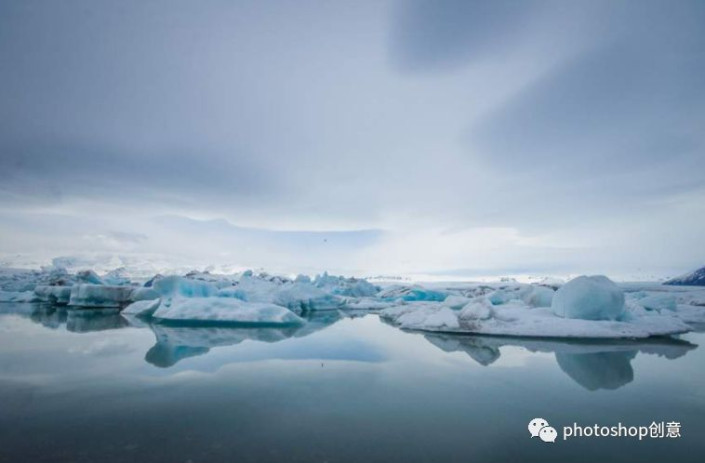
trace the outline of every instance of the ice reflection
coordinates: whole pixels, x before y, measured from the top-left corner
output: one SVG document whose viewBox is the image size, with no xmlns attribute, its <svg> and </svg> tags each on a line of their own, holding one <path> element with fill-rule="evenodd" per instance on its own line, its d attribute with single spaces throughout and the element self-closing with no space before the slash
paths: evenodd
<svg viewBox="0 0 705 463">
<path fill-rule="evenodd" d="M 303 325 L 279 327 L 261 327 L 227 325 L 221 326 L 195 326 L 151 323 L 147 326 L 155 333 L 156 343 L 145 355 L 145 360 L 149 363 L 158 367 L 167 368 L 186 358 L 207 354 L 211 348 L 235 345 L 247 340 L 251 340 L 269 343 L 274 343 L 294 337 L 303 337 L 316 332 L 344 318 L 344 313 L 336 311 L 317 314 L 307 317 L 307 322 Z"/>
<path fill-rule="evenodd" d="M 617 389 L 633 381 L 634 377 L 632 362 L 638 353 L 653 354 L 669 359 L 681 357 L 698 346 L 689 342 L 667 337 L 635 341 L 615 340 L 592 340 L 572 341 L 540 339 L 442 334 L 424 334 L 426 340 L 446 352 L 463 352 L 482 365 L 487 366 L 498 360 L 501 355 L 500 349 L 505 346 L 523 347 L 529 351 L 553 353 L 560 368 L 564 372 L 575 382 L 590 391 L 601 389 Z"/>
<path fill-rule="evenodd" d="M 324 329 L 345 318 L 363 316 L 367 313 L 344 311 L 319 312 L 308 315 L 305 325 L 278 327 L 259 327 L 231 325 L 213 326 L 176 325 L 123 316 L 117 309 L 77 310 L 39 304 L 2 304 L 0 312 L 18 315 L 49 329 L 56 330 L 62 327 L 71 332 L 83 333 L 132 327 L 151 330 L 155 338 L 155 344 L 145 352 L 144 358 L 147 363 L 160 368 L 170 368 L 185 359 L 208 354 L 213 348 L 237 345 L 247 340 L 269 343 L 275 343 L 289 339 L 305 337 Z M 577 384 L 590 391 L 618 389 L 634 381 L 635 375 L 633 361 L 639 354 L 652 354 L 668 359 L 677 359 L 698 346 L 689 342 L 667 337 L 642 340 L 568 340 L 429 333 L 420 336 L 444 352 L 463 352 L 483 366 L 491 365 L 500 359 L 502 348 L 512 346 L 538 353 L 553 353 L 560 369 Z"/>
</svg>

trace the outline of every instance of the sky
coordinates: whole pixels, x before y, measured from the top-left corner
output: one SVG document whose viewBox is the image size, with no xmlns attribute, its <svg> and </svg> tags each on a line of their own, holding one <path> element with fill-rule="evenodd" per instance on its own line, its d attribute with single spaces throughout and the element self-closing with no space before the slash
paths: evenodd
<svg viewBox="0 0 705 463">
<path fill-rule="evenodd" d="M 196 1 L 0 0 L 0 265 L 44 264 L 59 256 L 81 262 L 160 263 L 198 267 L 210 264 L 308 274 L 324 270 L 353 275 L 426 275 L 447 276 L 600 273 L 626 278 L 677 275 L 705 264 L 705 2 L 697 0 L 493 1 L 452 0 L 298 1 Z"/>
</svg>

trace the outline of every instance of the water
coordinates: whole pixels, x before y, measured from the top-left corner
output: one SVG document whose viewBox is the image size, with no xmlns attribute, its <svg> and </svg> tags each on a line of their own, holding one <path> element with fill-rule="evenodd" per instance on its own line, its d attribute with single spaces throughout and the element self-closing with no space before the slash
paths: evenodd
<svg viewBox="0 0 705 463">
<path fill-rule="evenodd" d="M 705 450 L 705 410 L 703 333 L 686 334 L 678 341 L 571 343 L 549 340 L 437 335 L 404 332 L 381 322 L 375 315 L 352 318 L 329 314 L 314 319 L 302 329 L 256 329 L 217 327 L 174 327 L 129 321 L 113 311 L 93 315 L 24 304 L 0 306 L 0 461 L 147 462 L 273 461 L 327 462 L 614 461 L 700 461 Z M 680 439 L 586 438 L 562 441 L 562 427 L 577 422 L 582 425 L 648 425 L 653 421 L 676 421 L 682 425 Z M 546 418 L 560 433 L 554 445 L 529 438 L 527 423 L 534 417 Z"/>
</svg>

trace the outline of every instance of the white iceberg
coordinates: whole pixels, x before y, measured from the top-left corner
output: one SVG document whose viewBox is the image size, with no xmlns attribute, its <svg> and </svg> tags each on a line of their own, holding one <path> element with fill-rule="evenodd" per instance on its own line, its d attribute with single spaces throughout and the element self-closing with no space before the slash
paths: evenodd
<svg viewBox="0 0 705 463">
<path fill-rule="evenodd" d="M 160 304 L 160 299 L 154 299 L 152 300 L 141 300 L 134 302 L 123 309 L 122 313 L 127 315 L 144 316 L 150 316 L 156 311 Z"/>
<path fill-rule="evenodd" d="M 637 303 L 648 310 L 654 310 L 658 311 L 665 310 L 673 311 L 677 310 L 677 306 L 676 297 L 671 294 L 650 294 L 637 300 Z"/>
<path fill-rule="evenodd" d="M 274 303 L 288 308 L 292 310 L 304 312 L 314 310 L 336 310 L 342 308 L 345 302 L 341 297 L 327 293 L 309 283 L 295 283 L 290 285 L 286 285 L 275 292 L 271 300 Z"/>
<path fill-rule="evenodd" d="M 622 290 L 613 282 L 604 276 L 598 275 L 596 276 L 580 276 L 563 285 L 556 293 L 552 301 L 551 308 L 556 315 L 566 318 L 588 320 L 617 320 L 623 315 L 625 298 Z"/>
<path fill-rule="evenodd" d="M 355 297 L 370 297 L 374 296 L 379 292 L 378 288 L 364 279 L 352 278 L 347 278 L 340 276 L 332 276 L 325 273 L 317 276 L 313 283 L 317 287 L 336 295 Z M 298 275 L 296 282 L 307 282 L 300 278 L 302 275 Z"/>
<path fill-rule="evenodd" d="M 556 292 L 551 288 L 543 286 L 532 286 L 530 291 L 523 295 L 523 299 L 527 304 L 533 307 L 551 307 Z"/>
<path fill-rule="evenodd" d="M 579 338 L 643 338 L 654 336 L 684 333 L 692 329 L 686 322 L 675 316 L 658 315 L 634 316 L 629 321 L 591 320 L 574 319 L 558 317 L 548 308 L 530 308 L 522 303 L 491 306 L 481 301 L 476 301 L 460 311 L 453 311 L 434 303 L 412 303 L 384 310 L 379 313 L 382 318 L 402 328 L 415 330 L 534 337 Z M 448 310 L 441 315 L 445 318 L 453 315 L 457 321 L 444 320 L 442 327 L 438 322 L 438 312 L 442 309 Z"/>
<path fill-rule="evenodd" d="M 248 302 L 233 298 L 213 297 L 202 297 L 200 298 L 175 298 L 163 302 L 153 314 L 154 318 L 171 321 L 192 322 L 224 322 L 248 324 L 265 324 L 276 325 L 299 324 L 304 323 L 303 319 L 284 307 L 270 303 Z"/>
</svg>

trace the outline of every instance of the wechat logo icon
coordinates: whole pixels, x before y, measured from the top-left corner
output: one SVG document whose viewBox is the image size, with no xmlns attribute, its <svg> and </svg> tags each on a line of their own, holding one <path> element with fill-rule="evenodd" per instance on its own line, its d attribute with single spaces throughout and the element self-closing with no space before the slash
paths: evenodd
<svg viewBox="0 0 705 463">
<path fill-rule="evenodd" d="M 528 429 L 531 435 L 531 439 L 538 436 L 543 442 L 549 442 L 554 443 L 557 437 L 557 431 L 552 427 L 548 423 L 548 421 L 542 418 L 534 418 L 529 422 Z"/>
</svg>

